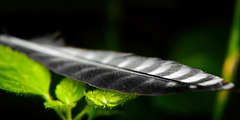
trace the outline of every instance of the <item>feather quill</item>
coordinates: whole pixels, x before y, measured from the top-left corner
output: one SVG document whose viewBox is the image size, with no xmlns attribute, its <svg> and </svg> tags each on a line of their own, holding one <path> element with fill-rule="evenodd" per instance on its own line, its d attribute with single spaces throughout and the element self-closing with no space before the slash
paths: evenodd
<svg viewBox="0 0 240 120">
<path fill-rule="evenodd" d="M 40 42 L 28 41 L 14 37 L 5 35 L 0 35 L 0 45 L 9 46 L 15 50 L 25 53 L 28 56 L 36 61 L 41 63 L 51 70 L 57 73 L 73 79 L 75 80 L 82 81 L 92 86 L 99 88 L 118 91 L 126 93 L 131 93 L 147 95 L 160 95 L 188 91 L 211 90 L 218 90 L 231 89 L 235 84 L 224 82 L 222 78 L 206 73 L 200 70 L 189 67 L 178 63 L 174 61 L 164 60 L 157 58 L 150 58 L 138 56 L 128 53 L 123 53 L 108 51 L 101 51 L 82 49 L 67 47 L 60 45 L 49 44 L 51 39 L 44 38 L 47 42 Z"/>
</svg>

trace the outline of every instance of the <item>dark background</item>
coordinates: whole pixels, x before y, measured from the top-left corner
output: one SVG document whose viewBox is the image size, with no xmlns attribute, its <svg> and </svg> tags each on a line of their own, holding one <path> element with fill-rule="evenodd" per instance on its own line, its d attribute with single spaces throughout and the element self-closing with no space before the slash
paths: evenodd
<svg viewBox="0 0 240 120">
<path fill-rule="evenodd" d="M 187 65 L 201 69 L 209 73 L 221 76 L 222 65 L 226 54 L 228 40 L 231 27 L 235 1 L 231 0 L 167 0 L 66 0 L 0 0 L 0 32 L 27 39 L 60 31 L 65 39 L 67 45 L 93 49 L 115 50 L 125 52 L 132 52 L 139 55 L 160 57 L 161 58 L 174 60 Z M 210 120 L 212 115 L 216 92 L 190 92 L 180 94 L 155 97 L 142 96 L 119 108 L 127 113 L 125 114 L 115 115 L 111 117 L 101 117 L 96 119 L 147 119 L 156 120 L 154 119 L 169 120 L 181 119 L 188 120 L 193 119 L 198 120 L 202 119 L 206 120 Z M 1 118 L 6 118 L 11 119 L 15 118 L 22 119 L 59 119 L 57 115 L 52 111 L 44 108 L 43 101 L 40 97 L 29 95 L 17 95 L 0 90 L 0 111 Z M 224 119 L 239 120 L 238 107 L 239 94 L 233 92 L 225 114 Z"/>
</svg>

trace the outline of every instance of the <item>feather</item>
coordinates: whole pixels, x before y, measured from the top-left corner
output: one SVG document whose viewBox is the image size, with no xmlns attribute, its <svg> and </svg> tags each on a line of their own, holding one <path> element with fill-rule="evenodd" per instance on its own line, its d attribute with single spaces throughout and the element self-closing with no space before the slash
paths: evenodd
<svg viewBox="0 0 240 120">
<path fill-rule="evenodd" d="M 51 70 L 57 73 L 73 79 L 75 80 L 82 81 L 92 86 L 99 88 L 118 91 L 126 93 L 131 93 L 147 95 L 160 95 L 188 91 L 211 90 L 221 90 L 233 88 L 234 84 L 225 82 L 223 82 L 223 79 L 213 75 L 204 72 L 200 70 L 189 67 L 185 65 L 180 64 L 174 61 L 164 60 L 157 58 L 150 58 L 138 56 L 128 53 L 123 53 L 108 51 L 101 51 L 82 49 L 60 46 L 49 44 L 44 44 L 28 41 L 14 37 L 5 35 L 0 35 L 0 44 L 2 45 L 9 46 L 14 49 L 25 54 L 36 61 L 41 63 Z"/>
</svg>

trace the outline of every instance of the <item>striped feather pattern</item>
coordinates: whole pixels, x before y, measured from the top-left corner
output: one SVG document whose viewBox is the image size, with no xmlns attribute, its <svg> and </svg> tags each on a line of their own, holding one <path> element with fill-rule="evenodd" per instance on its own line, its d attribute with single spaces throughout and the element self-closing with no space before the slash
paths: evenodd
<svg viewBox="0 0 240 120">
<path fill-rule="evenodd" d="M 132 93 L 150 95 L 160 95 L 164 94 L 181 92 L 186 91 L 209 90 L 218 90 L 229 89 L 235 86 L 231 83 L 223 82 L 223 79 L 213 75 L 205 73 L 203 71 L 186 66 L 173 61 L 158 59 L 160 58 L 150 58 L 142 57 L 134 55 L 127 53 L 121 53 L 109 51 L 100 51 L 81 49 L 59 46 L 55 46 L 50 44 L 36 43 L 27 41 L 17 38 L 9 36 L 3 35 L 0 38 L 0 44 L 4 45 L 9 46 L 18 51 L 24 53 L 34 60 L 43 64 L 48 68 L 55 72 L 73 79 L 85 82 L 90 85 L 99 88 L 118 91 L 128 93 Z"/>
</svg>

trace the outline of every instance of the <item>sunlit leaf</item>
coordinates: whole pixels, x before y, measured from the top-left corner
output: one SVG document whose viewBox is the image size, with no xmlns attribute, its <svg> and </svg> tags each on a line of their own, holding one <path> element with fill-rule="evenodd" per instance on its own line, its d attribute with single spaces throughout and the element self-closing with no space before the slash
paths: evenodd
<svg viewBox="0 0 240 120">
<path fill-rule="evenodd" d="M 71 104 L 76 102 L 82 98 L 85 90 L 86 88 L 86 84 L 83 83 L 78 81 L 73 80 L 69 78 L 64 78 L 57 86 L 55 91 L 56 97 L 57 95 L 57 98 L 66 104 Z"/>
<path fill-rule="evenodd" d="M 117 106 L 121 104 L 123 104 L 127 101 L 136 97 L 136 95 L 122 93 L 114 91 L 104 90 L 96 89 L 98 90 L 90 91 L 86 94 L 87 100 L 88 98 L 88 103 L 91 104 L 98 106 L 105 107 L 113 107 Z"/>
<path fill-rule="evenodd" d="M 25 54 L 17 52 L 12 50 L 8 47 L 0 46 L 0 89 L 17 93 L 24 93 L 31 94 L 42 95 L 46 97 L 48 96 L 49 87 L 50 83 L 50 74 L 48 70 L 42 65 L 34 61 L 26 56 Z"/>
</svg>

